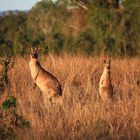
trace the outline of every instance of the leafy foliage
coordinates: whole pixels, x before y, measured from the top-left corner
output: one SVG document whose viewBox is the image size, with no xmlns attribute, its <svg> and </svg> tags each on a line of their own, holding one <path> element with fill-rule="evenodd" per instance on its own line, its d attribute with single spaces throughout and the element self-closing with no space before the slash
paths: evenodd
<svg viewBox="0 0 140 140">
<path fill-rule="evenodd" d="M 11 107 L 15 107 L 16 109 L 16 98 L 12 96 L 11 97 L 2 103 L 2 109 L 9 109 Z"/>
<path fill-rule="evenodd" d="M 0 75 L 0 93 L 2 93 L 5 89 L 6 85 L 7 87 L 8 81 L 8 73 L 9 69 L 13 66 L 13 61 L 12 57 L 8 56 L 8 53 L 7 56 L 2 56 L 4 57 L 0 58 L 0 64 L 2 65 L 2 69 Z"/>
<path fill-rule="evenodd" d="M 49 52 L 57 54 L 66 52 L 71 53 L 82 53 L 94 56 L 103 53 L 114 56 L 131 56 L 140 55 L 140 28 L 139 30 L 140 22 L 140 1 L 136 0 L 132 3 L 131 1 L 127 0 L 93 0 L 79 0 L 81 1 L 71 0 L 66 1 L 64 0 L 59 0 L 55 2 L 51 0 L 42 0 L 35 5 L 28 13 L 20 12 L 16 14 L 10 13 L 9 15 L 0 17 L 0 55 L 2 55 L 4 51 L 9 51 L 13 54 L 20 54 L 24 56 L 28 53 L 30 46 L 41 46 L 44 54 Z M 86 11 L 80 7 L 80 4 L 87 7 Z"/>
<path fill-rule="evenodd" d="M 19 128 L 30 128 L 30 122 L 26 120 L 25 120 L 23 116 L 18 114 L 16 110 L 17 103 L 17 99 L 13 96 L 11 96 L 8 98 L 2 103 L 0 113 L 0 125 L 1 123 L 0 130 L 0 139 L 7 140 L 5 139 L 10 139 L 15 140 L 16 138 L 16 129 Z"/>
</svg>

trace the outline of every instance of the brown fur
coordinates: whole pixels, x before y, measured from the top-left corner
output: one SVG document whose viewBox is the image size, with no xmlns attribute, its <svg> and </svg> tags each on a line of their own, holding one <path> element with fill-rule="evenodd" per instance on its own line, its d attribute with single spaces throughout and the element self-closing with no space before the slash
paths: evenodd
<svg viewBox="0 0 140 140">
<path fill-rule="evenodd" d="M 112 98 L 113 98 L 113 90 L 111 82 L 110 70 L 111 70 L 110 60 L 107 62 L 105 62 L 103 74 L 101 76 L 99 86 L 99 93 L 102 100 L 106 100 Z"/>
<path fill-rule="evenodd" d="M 38 60 L 38 54 L 36 49 L 34 50 L 32 50 L 30 57 L 31 59 L 29 63 L 30 71 L 31 69 L 31 74 L 35 84 L 39 87 L 43 94 L 43 96 L 45 99 L 46 101 L 46 97 L 51 100 L 52 100 L 52 98 L 61 96 L 62 94 L 61 86 L 59 82 L 55 76 L 54 76 L 50 73 L 44 69 L 43 69 Z"/>
</svg>

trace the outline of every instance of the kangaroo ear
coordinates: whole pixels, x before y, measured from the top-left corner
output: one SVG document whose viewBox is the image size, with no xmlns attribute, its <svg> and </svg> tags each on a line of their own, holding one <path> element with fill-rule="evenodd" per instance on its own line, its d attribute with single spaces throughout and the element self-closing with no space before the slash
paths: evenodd
<svg viewBox="0 0 140 140">
<path fill-rule="evenodd" d="M 31 46 L 30 48 L 31 52 L 34 52 L 34 48 Z"/>
<path fill-rule="evenodd" d="M 108 61 L 104 60 L 104 64 L 106 64 L 106 62 Z"/>
<path fill-rule="evenodd" d="M 37 49 L 35 46 L 34 51 L 38 51 L 38 47 Z"/>
<path fill-rule="evenodd" d="M 108 62 L 110 65 L 111 61 L 111 58 L 109 58 Z"/>
<path fill-rule="evenodd" d="M 33 49 L 34 48 L 30 47 L 30 50 L 33 51 Z"/>
<path fill-rule="evenodd" d="M 41 47 L 36 47 L 32 49 L 36 52 L 39 52 L 41 49 Z"/>
<path fill-rule="evenodd" d="M 42 48 L 40 46 L 38 49 L 38 52 L 42 50 Z"/>
</svg>

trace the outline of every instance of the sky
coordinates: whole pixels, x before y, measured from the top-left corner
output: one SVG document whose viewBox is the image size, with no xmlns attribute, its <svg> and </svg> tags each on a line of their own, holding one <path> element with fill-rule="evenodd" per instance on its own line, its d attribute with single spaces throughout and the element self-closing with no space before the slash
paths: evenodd
<svg viewBox="0 0 140 140">
<path fill-rule="evenodd" d="M 0 0 L 0 11 L 15 10 L 28 10 L 32 8 L 37 2 L 42 1 L 40 0 Z"/>
</svg>

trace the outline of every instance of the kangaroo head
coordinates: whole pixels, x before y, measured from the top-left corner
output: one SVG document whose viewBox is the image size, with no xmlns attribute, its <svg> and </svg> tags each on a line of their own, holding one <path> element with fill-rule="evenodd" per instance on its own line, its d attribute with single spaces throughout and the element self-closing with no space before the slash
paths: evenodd
<svg viewBox="0 0 140 140">
<path fill-rule="evenodd" d="M 38 49 L 36 48 L 31 48 L 30 57 L 32 59 L 38 59 Z"/>
<path fill-rule="evenodd" d="M 108 60 L 104 60 L 104 68 L 108 70 L 112 69 L 111 68 L 111 60 L 110 59 Z"/>
</svg>

